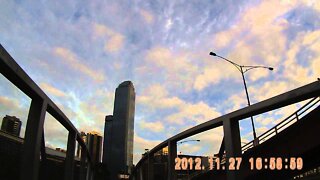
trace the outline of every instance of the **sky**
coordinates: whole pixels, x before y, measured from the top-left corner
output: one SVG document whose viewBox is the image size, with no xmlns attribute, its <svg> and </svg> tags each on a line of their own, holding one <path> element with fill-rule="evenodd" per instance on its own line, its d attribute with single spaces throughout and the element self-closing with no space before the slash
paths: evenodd
<svg viewBox="0 0 320 180">
<path fill-rule="evenodd" d="M 209 56 L 209 52 L 212 51 L 241 65 L 260 65 L 274 67 L 273 72 L 266 69 L 253 69 L 245 73 L 250 99 L 253 104 L 317 80 L 320 76 L 320 4 L 315 0 L 270 0 L 266 1 L 250 0 L 197 0 L 134 0 L 130 1 L 116 0 L 99 1 L 73 0 L 60 1 L 0 0 L 0 43 L 26 72 L 59 107 L 67 116 L 79 131 L 95 131 L 103 134 L 105 116 L 113 113 L 114 94 L 117 87 L 123 81 L 130 80 L 134 84 L 136 96 L 136 104 L 134 130 L 134 163 L 137 163 L 145 149 L 150 149 L 170 137 L 191 127 L 247 106 L 247 102 L 240 72 L 231 64 L 217 57 Z M 23 121 L 22 134 L 23 138 L 30 103 L 30 99 L 0 75 L 0 112 L 1 120 L 6 114 L 18 116 Z M 210 155 L 217 153 L 224 133 L 220 127 L 187 139 L 200 139 L 201 141 L 184 143 L 178 146 L 179 154 Z M 297 104 L 253 117 L 258 135 L 264 132 L 298 108 L 302 104 Z M 66 148 L 67 132 L 51 115 L 47 113 L 44 127 L 47 146 Z M 247 119 L 240 122 L 241 136 L 243 143 L 253 140 L 251 122 Z"/>
</svg>

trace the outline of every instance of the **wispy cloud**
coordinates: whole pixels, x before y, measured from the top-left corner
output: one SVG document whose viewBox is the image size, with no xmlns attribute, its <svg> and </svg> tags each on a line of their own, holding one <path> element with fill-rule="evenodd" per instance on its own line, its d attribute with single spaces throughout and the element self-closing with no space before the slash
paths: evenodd
<svg viewBox="0 0 320 180">
<path fill-rule="evenodd" d="M 146 130 L 158 133 L 163 131 L 164 130 L 164 126 L 162 122 L 158 121 L 154 122 L 149 122 L 141 121 L 140 120 L 139 125 L 141 128 L 142 129 L 146 129 Z"/>
<path fill-rule="evenodd" d="M 73 52 L 68 49 L 60 47 L 58 47 L 54 49 L 54 54 L 63 59 L 61 60 L 72 69 L 75 71 L 78 71 L 88 76 L 94 80 L 98 82 L 101 82 L 105 80 L 105 77 L 103 73 L 101 72 L 97 72 L 96 70 L 92 69 L 87 65 L 86 65 L 79 60 L 79 56 L 78 58 Z"/>
<path fill-rule="evenodd" d="M 139 12 L 146 22 L 150 24 L 151 22 L 152 24 L 154 20 L 154 16 L 149 12 L 145 10 L 140 10 Z"/>
<path fill-rule="evenodd" d="M 104 25 L 100 24 L 94 24 L 94 31 L 95 35 L 99 37 L 106 38 L 106 41 L 104 46 L 104 50 L 105 50 L 108 52 L 116 52 L 120 50 L 123 46 L 124 40 L 124 36 L 112 30 Z"/>
<path fill-rule="evenodd" d="M 207 55 L 211 51 L 243 65 L 263 65 L 275 67 L 274 72 L 263 69 L 255 69 L 245 74 L 252 104 L 316 80 L 320 75 L 320 36 L 319 29 L 320 5 L 316 0 L 288 1 L 273 0 L 256 2 L 250 1 L 207 1 L 182 3 L 177 1 L 149 1 L 121 2 L 115 0 L 81 3 L 71 0 L 67 0 L 63 7 L 51 2 L 42 3 L 17 1 L 4 1 L 0 9 L 6 16 L 0 16 L 0 42 L 22 67 L 59 106 L 79 130 L 89 131 L 94 130 L 102 134 L 104 123 L 104 116 L 113 113 L 114 90 L 123 80 L 133 80 L 136 92 L 135 133 L 135 163 L 140 158 L 145 148 L 151 148 L 163 140 L 183 130 L 231 111 L 247 106 L 241 75 L 234 66 L 223 60 Z M 1 113 L 21 114 L 22 119 L 27 118 L 28 102 L 9 86 L 0 86 L 0 97 Z M 209 152 L 209 148 L 218 148 L 222 134 L 213 135 L 198 135 L 204 143 L 194 144 L 190 151 L 197 153 Z M 261 132 L 275 123 L 278 117 L 284 115 L 295 108 L 276 112 L 256 118 L 257 127 Z M 250 123 L 243 123 L 241 128 L 244 135 L 240 138 L 248 140 L 252 136 Z M 187 153 L 191 145 L 181 145 L 182 152 Z M 215 143 L 214 147 L 208 145 L 208 138 Z M 14 112 L 13 107 L 23 110 Z M 57 132 L 53 132 L 48 136 L 54 136 Z"/>
<path fill-rule="evenodd" d="M 66 94 L 66 93 L 46 83 L 41 83 L 40 86 L 44 91 L 49 93 L 50 94 L 55 95 L 53 96 L 64 97 L 68 96 Z"/>
</svg>

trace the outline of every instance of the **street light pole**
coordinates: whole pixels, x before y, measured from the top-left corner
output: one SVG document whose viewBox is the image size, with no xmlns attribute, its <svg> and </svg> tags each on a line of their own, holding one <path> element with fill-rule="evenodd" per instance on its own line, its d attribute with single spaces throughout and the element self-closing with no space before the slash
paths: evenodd
<svg viewBox="0 0 320 180">
<path fill-rule="evenodd" d="M 240 65 L 234 62 L 216 54 L 217 53 L 210 52 L 209 55 L 214 56 L 216 56 L 224 60 L 225 60 L 235 66 L 240 72 L 242 76 L 243 81 L 246 95 L 248 104 L 249 107 L 251 105 L 250 102 L 249 96 L 245 79 L 244 73 L 252 69 L 259 68 L 263 68 L 268 69 L 272 71 L 273 69 L 272 67 L 262 66 L 254 66 Z M 253 130 L 254 144 L 258 144 L 258 142 L 256 142 L 256 133 L 253 118 L 251 115 L 251 122 Z"/>
<path fill-rule="evenodd" d="M 246 83 L 243 70 L 242 66 L 240 66 L 240 68 L 242 76 L 245 89 L 247 99 L 248 105 L 248 106 L 252 105 L 250 103 L 250 101 L 249 97 Z M 253 134 L 254 140 L 256 139 L 256 135 L 254 123 L 252 115 L 250 118 L 251 118 L 251 122 L 253 130 Z"/>
</svg>

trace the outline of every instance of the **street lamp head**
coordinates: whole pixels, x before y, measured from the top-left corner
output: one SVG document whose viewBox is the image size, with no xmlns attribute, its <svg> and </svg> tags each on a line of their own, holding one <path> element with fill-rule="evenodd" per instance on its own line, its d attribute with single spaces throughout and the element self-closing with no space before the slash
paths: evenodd
<svg viewBox="0 0 320 180">
<path fill-rule="evenodd" d="M 270 67 L 268 69 L 272 71 L 274 68 Z"/>
<path fill-rule="evenodd" d="M 213 56 L 217 56 L 217 54 L 213 52 L 210 52 L 209 55 Z"/>
</svg>

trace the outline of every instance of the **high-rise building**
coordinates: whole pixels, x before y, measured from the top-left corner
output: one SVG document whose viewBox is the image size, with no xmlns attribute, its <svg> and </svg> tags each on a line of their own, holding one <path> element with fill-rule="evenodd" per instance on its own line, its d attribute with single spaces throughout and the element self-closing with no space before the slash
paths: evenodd
<svg viewBox="0 0 320 180">
<path fill-rule="evenodd" d="M 21 127 L 22 123 L 19 118 L 17 118 L 14 116 L 10 116 L 6 115 L 3 119 L 1 127 L 1 130 L 6 132 L 12 135 L 19 137 L 20 135 Z"/>
<path fill-rule="evenodd" d="M 77 150 L 77 154 L 76 152 L 77 157 L 79 157 L 80 159 L 81 155 L 81 147 L 79 143 L 78 142 Z M 81 130 L 80 135 L 81 137 L 86 144 L 86 133 L 82 131 Z"/>
<path fill-rule="evenodd" d="M 91 156 L 92 161 L 95 163 L 99 163 L 101 162 L 102 154 L 102 136 L 100 135 L 96 132 L 91 132 L 87 134 L 86 138 L 86 142 L 88 149 L 89 152 Z"/>
<path fill-rule="evenodd" d="M 110 174 L 110 179 L 118 179 L 120 174 L 130 174 L 133 166 L 133 149 L 134 127 L 135 98 L 135 94 L 134 87 L 131 81 L 125 81 L 118 86 L 115 93 L 114 107 L 113 116 L 107 116 L 105 120 L 104 140 L 104 148 L 103 163 L 105 163 Z"/>
<path fill-rule="evenodd" d="M 111 115 L 109 115 L 105 117 L 104 137 L 103 150 L 103 163 L 106 164 L 108 163 L 106 162 L 111 162 L 112 147 L 113 141 L 117 139 L 113 139 L 112 136 L 113 132 L 112 131 L 113 116 Z"/>
</svg>

